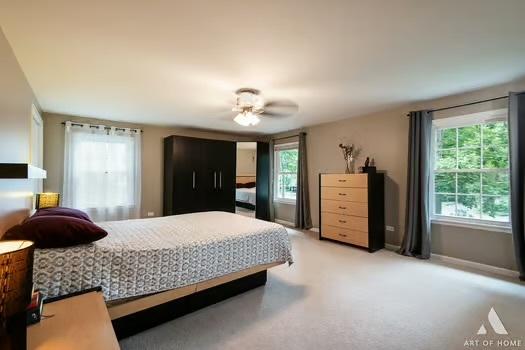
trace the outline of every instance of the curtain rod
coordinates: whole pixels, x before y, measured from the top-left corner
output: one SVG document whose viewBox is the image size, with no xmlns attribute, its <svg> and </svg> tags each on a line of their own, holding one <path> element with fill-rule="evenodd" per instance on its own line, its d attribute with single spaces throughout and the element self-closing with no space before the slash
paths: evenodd
<svg viewBox="0 0 525 350">
<path fill-rule="evenodd" d="M 72 126 L 80 126 L 82 127 L 86 124 L 70 122 Z M 125 128 L 121 128 L 115 127 L 115 130 L 125 131 L 127 129 Z M 92 128 L 97 128 L 100 126 L 98 125 L 93 125 L 89 124 L 89 127 Z M 111 127 L 105 126 L 104 129 L 107 130 L 111 130 Z M 129 127 L 130 131 L 137 132 L 137 129 L 134 129 L 130 128 Z M 61 124 L 66 126 L 66 122 L 62 122 Z M 138 129 L 142 134 L 143 132 L 143 130 L 142 129 Z"/>
<path fill-rule="evenodd" d="M 430 110 L 432 112 L 437 112 L 451 109 L 463 107 L 477 104 L 494 101 L 502 99 L 508 98 L 508 96 L 501 96 L 499 97 L 473 102 L 457 105 L 446 107 Z M 407 114 L 407 116 L 410 116 L 410 114 Z"/>
<path fill-rule="evenodd" d="M 297 134 L 288 136 L 284 137 L 274 138 L 271 140 L 277 141 L 275 140 L 289 139 L 287 138 L 299 137 L 300 135 L 301 134 Z M 305 135 L 307 134 L 305 133 L 304 133 Z"/>
</svg>

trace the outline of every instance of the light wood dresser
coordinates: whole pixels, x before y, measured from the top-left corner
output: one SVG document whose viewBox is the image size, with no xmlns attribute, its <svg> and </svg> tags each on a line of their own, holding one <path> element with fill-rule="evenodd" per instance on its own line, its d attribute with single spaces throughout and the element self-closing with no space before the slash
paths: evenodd
<svg viewBox="0 0 525 350">
<path fill-rule="evenodd" d="M 319 239 L 327 239 L 366 248 L 371 252 L 384 248 L 385 234 L 384 211 L 384 173 L 366 173 L 364 174 L 319 174 L 319 194 L 319 216 L 320 222 Z"/>
</svg>

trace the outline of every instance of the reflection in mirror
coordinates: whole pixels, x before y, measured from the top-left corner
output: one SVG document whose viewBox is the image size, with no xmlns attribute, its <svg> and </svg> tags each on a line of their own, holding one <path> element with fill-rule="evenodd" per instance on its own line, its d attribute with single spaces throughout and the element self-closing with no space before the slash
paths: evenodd
<svg viewBox="0 0 525 350">
<path fill-rule="evenodd" d="M 236 180 L 236 213 L 244 216 L 255 217 L 256 193 L 256 186 L 257 142 L 237 142 L 237 149 Z"/>
</svg>

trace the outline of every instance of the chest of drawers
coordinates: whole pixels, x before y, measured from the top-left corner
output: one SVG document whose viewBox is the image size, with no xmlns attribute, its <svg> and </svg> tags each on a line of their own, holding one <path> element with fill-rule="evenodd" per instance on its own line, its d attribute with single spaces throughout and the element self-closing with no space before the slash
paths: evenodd
<svg viewBox="0 0 525 350">
<path fill-rule="evenodd" d="M 384 212 L 384 173 L 371 173 L 369 174 L 319 174 L 320 194 L 319 212 L 320 226 L 319 239 L 328 239 L 366 248 L 371 252 L 384 248 L 385 235 Z"/>
</svg>

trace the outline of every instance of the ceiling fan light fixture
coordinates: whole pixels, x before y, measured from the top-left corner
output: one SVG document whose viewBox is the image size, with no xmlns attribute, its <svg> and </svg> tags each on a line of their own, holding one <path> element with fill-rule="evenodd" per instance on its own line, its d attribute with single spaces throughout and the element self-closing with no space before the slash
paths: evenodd
<svg viewBox="0 0 525 350">
<path fill-rule="evenodd" d="M 240 113 L 234 118 L 235 122 L 242 126 L 252 126 L 256 125 L 260 122 L 260 118 L 256 115 L 253 113 L 249 111 L 244 111 Z"/>
</svg>

